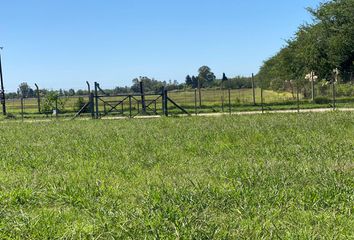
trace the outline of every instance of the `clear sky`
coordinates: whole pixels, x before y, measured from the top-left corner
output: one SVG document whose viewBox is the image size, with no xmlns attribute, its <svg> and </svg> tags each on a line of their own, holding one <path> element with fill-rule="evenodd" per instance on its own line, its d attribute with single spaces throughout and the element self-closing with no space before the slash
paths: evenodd
<svg viewBox="0 0 354 240">
<path fill-rule="evenodd" d="M 130 85 L 133 78 L 140 76 L 154 77 L 159 80 L 176 80 L 183 82 L 187 74 L 196 75 L 199 67 L 207 64 L 219 78 L 224 71 L 228 76 L 245 75 L 257 72 L 263 61 L 277 52 L 293 34 L 299 25 L 310 21 L 312 17 L 304 10 L 308 6 L 316 7 L 320 0 L 166 0 L 0 0 L 0 46 L 5 47 L 2 52 L 3 70 L 6 92 L 15 91 L 21 82 L 28 82 L 32 87 L 35 82 L 42 88 L 55 89 L 86 88 L 85 81 L 97 81 L 105 88 Z"/>
</svg>

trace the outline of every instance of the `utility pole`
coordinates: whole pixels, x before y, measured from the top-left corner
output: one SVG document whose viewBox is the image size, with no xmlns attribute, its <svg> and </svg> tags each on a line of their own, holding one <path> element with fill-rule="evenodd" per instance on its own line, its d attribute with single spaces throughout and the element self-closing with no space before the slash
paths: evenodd
<svg viewBox="0 0 354 240">
<path fill-rule="evenodd" d="M 3 48 L 4 47 L 0 47 L 0 78 L 1 88 L 0 96 L 2 107 L 2 109 L 3 115 L 7 116 L 6 115 L 6 108 L 5 95 L 3 79 L 2 67 L 1 58 L 1 51 Z"/>
</svg>

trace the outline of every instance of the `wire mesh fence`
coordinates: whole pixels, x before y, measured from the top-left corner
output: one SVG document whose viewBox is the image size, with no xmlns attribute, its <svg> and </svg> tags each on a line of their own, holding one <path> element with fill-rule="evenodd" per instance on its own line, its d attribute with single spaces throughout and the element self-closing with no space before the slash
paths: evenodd
<svg viewBox="0 0 354 240">
<path fill-rule="evenodd" d="M 180 90 L 172 90 L 167 93 L 170 98 L 190 114 L 239 112 L 246 111 L 265 111 L 294 109 L 329 108 L 354 108 L 354 81 L 347 82 L 338 82 L 334 84 L 329 82 L 320 82 L 312 84 L 307 83 L 300 86 L 292 85 L 285 88 L 281 91 L 276 91 L 268 89 L 261 89 L 260 87 L 250 88 L 229 89 L 220 87 L 195 89 L 187 88 Z M 6 105 L 8 116 L 28 118 L 45 117 L 49 118 L 58 117 L 73 117 L 78 111 L 82 110 L 80 116 L 87 117 L 91 116 L 91 109 L 86 104 L 90 102 L 89 94 L 81 96 L 61 96 L 54 99 L 50 99 L 46 96 L 41 96 L 40 98 L 6 99 Z M 127 117 L 133 117 L 140 113 L 143 106 L 141 97 L 135 97 L 127 98 L 128 95 L 120 95 L 103 96 L 101 100 L 97 104 L 99 112 L 103 115 L 117 115 Z M 147 93 L 144 97 L 146 112 L 149 115 L 154 114 L 159 115 L 163 115 L 163 99 L 160 97 L 161 93 Z M 169 108 L 169 114 L 179 114 L 182 112 L 170 103 Z"/>
</svg>

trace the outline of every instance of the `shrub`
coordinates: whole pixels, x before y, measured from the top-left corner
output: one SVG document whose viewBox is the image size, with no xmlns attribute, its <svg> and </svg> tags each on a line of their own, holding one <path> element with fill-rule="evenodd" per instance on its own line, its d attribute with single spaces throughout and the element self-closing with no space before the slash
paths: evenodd
<svg viewBox="0 0 354 240">
<path fill-rule="evenodd" d="M 328 98 L 326 97 L 316 97 L 314 100 L 315 103 L 318 104 L 328 104 L 332 101 Z"/>
</svg>

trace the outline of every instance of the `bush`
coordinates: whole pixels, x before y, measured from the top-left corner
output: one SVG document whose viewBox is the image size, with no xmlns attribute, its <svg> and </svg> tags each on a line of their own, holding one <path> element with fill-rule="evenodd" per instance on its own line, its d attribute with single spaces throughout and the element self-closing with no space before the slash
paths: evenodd
<svg viewBox="0 0 354 240">
<path fill-rule="evenodd" d="M 59 95 L 55 93 L 49 93 L 43 98 L 41 108 L 41 112 L 45 113 L 49 113 L 55 109 L 57 105 L 57 110 L 62 113 L 65 109 L 65 104 L 66 100 L 64 99 L 59 98 Z"/>
<path fill-rule="evenodd" d="M 5 119 L 16 119 L 16 116 L 15 115 L 11 113 L 7 113 Z"/>
<path fill-rule="evenodd" d="M 354 96 L 354 85 L 350 84 L 339 84 L 335 87 L 337 87 L 336 92 L 337 92 L 337 96 Z"/>
<path fill-rule="evenodd" d="M 318 104 L 328 104 L 332 101 L 328 98 L 326 97 L 316 97 L 314 100 L 315 103 Z"/>
</svg>

